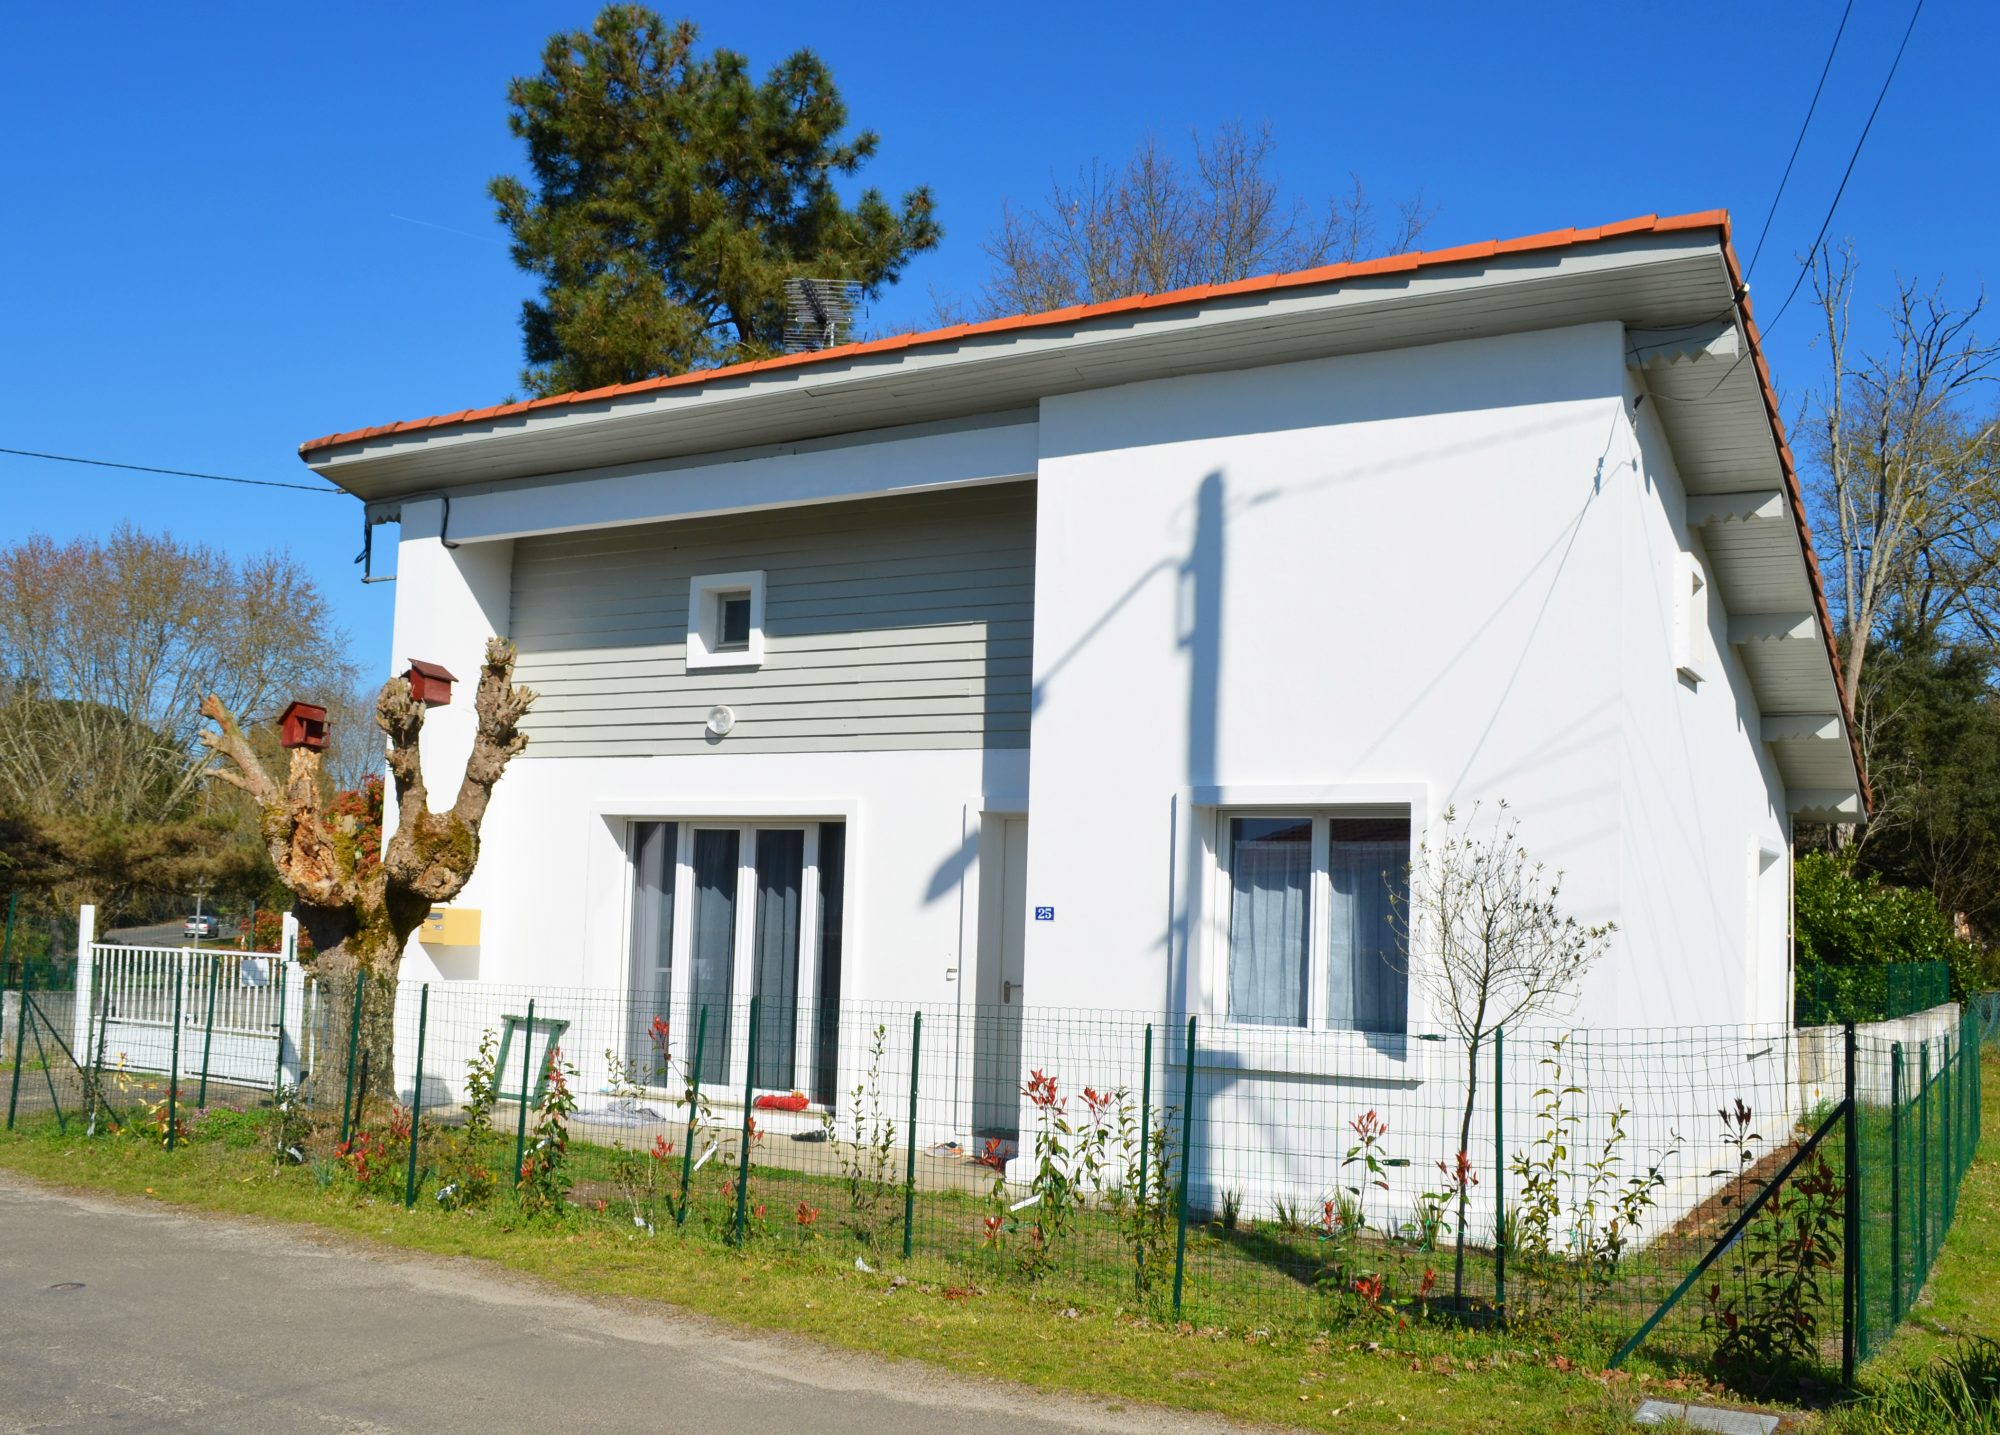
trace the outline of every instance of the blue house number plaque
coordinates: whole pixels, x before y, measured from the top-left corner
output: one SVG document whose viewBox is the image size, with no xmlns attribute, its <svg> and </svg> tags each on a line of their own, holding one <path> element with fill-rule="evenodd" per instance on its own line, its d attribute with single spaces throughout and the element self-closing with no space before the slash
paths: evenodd
<svg viewBox="0 0 2000 1435">
<path fill-rule="evenodd" d="M 1035 920 L 1045 922 L 1051 922 L 1055 920 L 1055 908 L 1051 906 L 1037 906 L 1034 911 Z"/>
</svg>

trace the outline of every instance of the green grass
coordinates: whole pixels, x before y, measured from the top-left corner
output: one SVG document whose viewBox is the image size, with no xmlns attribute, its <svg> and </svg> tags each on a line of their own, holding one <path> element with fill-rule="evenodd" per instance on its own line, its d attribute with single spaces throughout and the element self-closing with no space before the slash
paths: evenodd
<svg viewBox="0 0 2000 1435">
<path fill-rule="evenodd" d="M 1032 1281 L 1021 1268 L 1021 1227 L 987 1250 L 982 1223 L 997 1208 L 979 1191 L 920 1193 L 911 1261 L 901 1260 L 901 1190 L 858 1217 L 828 1154 L 817 1171 L 755 1165 L 750 1200 L 765 1207 L 744 1250 L 727 1246 L 734 1162 L 718 1158 L 696 1177 L 694 1211 L 681 1231 L 654 1206 L 655 1235 L 642 1233 L 618 1198 L 613 1149 L 579 1143 L 572 1150 L 581 1208 L 559 1222 L 527 1223 L 507 1197 L 482 1210 L 447 1213 L 423 1195 L 416 1210 L 360 1193 L 343 1173 L 324 1186 L 304 1167 L 272 1168 L 256 1114 L 212 1113 L 195 1139 L 173 1154 L 137 1137 L 86 1139 L 37 1113 L 21 1133 L 0 1138 L 0 1165 L 49 1181 L 197 1209 L 308 1225 L 399 1248 L 488 1260 L 577 1292 L 656 1301 L 751 1326 L 1125 1404 L 1152 1403 L 1298 1427 L 1593 1431 L 1625 1427 L 1636 1399 L 1649 1392 L 1738 1404 L 1694 1375 L 1685 1340 L 1650 1346 L 1635 1359 L 1632 1377 L 1591 1375 L 1625 1325 L 1619 1310 L 1556 1334 L 1455 1328 L 1440 1321 L 1334 1313 L 1314 1279 L 1327 1249 L 1314 1234 L 1246 1220 L 1234 1232 L 1203 1222 L 1191 1228 L 1188 1321 L 1176 1324 L 1162 1284 L 1136 1295 L 1131 1252 L 1108 1213 L 1085 1213 L 1054 1274 Z M 1903 1389 L 1967 1335 L 2000 1331 L 2000 1163 L 1989 1141 L 1967 1175 L 1957 1223 L 1908 1322 L 1862 1373 L 1868 1391 Z M 1429 1263 L 1448 1281 L 1448 1256 L 1393 1242 L 1370 1247 L 1369 1262 L 1391 1271 L 1406 1292 Z M 1863 1406 L 1806 1418 L 1815 1429 L 1880 1435 L 1907 1427 Z M 1468 1288 L 1484 1292 L 1492 1278 L 1483 1253 L 1472 1259 Z M 800 1201 L 820 1211 L 808 1235 L 792 1217 Z M 678 1188 L 679 1160 L 661 1165 L 663 1192 Z M 2000 1057 L 1987 1056 L 1987 1075 L 2000 1080 Z M 2000 1112 L 1987 1111 L 1988 1138 L 2000 1127 Z"/>
<path fill-rule="evenodd" d="M 60 1137 L 49 1124 L 0 1138 L 0 1166 L 48 1181 L 204 1211 L 303 1224 L 402 1249 L 488 1260 L 580 1293 L 655 1301 L 754 1327 L 792 1332 L 844 1347 L 1126 1404 L 1152 1403 L 1304 1428 L 1378 1428 L 1414 1431 L 1622 1429 L 1640 1392 L 1669 1382 L 1596 1380 L 1555 1348 L 1508 1335 L 1369 1319 L 1322 1332 L 1174 1325 L 1130 1305 L 1073 1303 L 1066 1287 L 1030 1288 L 1009 1280 L 983 1281 L 924 1253 L 905 1264 L 894 1251 L 874 1261 L 875 1275 L 853 1268 L 854 1243 L 836 1236 L 805 1240 L 771 1220 L 743 1251 L 683 1234 L 652 1237 L 585 1214 L 557 1223 L 527 1223 L 504 1198 L 486 1210 L 448 1213 L 360 1195 L 344 1177 L 323 1189 L 301 1168 L 274 1171 L 265 1151 L 243 1147 L 227 1123 L 231 1140 L 198 1139 L 171 1154 L 141 1139 Z"/>
<path fill-rule="evenodd" d="M 1885 1419 L 1877 1407 L 1887 1404 L 1898 1390 L 1912 1385 L 1959 1354 L 1965 1339 L 2000 1335 L 2000 1172 L 2000 1051 L 1988 1047 L 1982 1058 L 1985 1092 L 1980 1143 L 1961 1186 L 1956 1222 L 1941 1248 L 1932 1275 L 1897 1331 L 1858 1374 L 1865 1401 L 1826 1419 L 1828 1430 L 1880 1432 L 1927 1429 L 1904 1415 Z M 1967 1427 L 1941 1420 L 1931 1428 L 1941 1431 Z"/>
</svg>

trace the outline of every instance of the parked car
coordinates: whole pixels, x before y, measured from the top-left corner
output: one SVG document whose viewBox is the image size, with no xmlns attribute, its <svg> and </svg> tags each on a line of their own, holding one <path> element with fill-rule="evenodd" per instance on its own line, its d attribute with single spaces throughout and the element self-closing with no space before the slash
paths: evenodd
<svg viewBox="0 0 2000 1435">
<path fill-rule="evenodd" d="M 215 938 L 221 935 L 221 920 L 216 914 L 203 913 L 188 916 L 185 920 L 183 926 L 184 935 L 191 938 Z"/>
</svg>

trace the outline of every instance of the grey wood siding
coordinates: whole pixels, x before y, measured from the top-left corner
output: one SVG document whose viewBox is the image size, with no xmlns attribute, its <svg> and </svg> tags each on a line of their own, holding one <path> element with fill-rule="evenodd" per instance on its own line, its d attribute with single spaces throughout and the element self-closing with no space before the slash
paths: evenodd
<svg viewBox="0 0 2000 1435">
<path fill-rule="evenodd" d="M 516 677 L 540 694 L 526 722 L 532 757 L 642 754 L 1027 746 L 1034 590 L 1034 485 L 1016 484 L 520 539 L 514 548 L 511 629 L 520 654 Z M 765 656 L 759 669 L 687 672 L 684 661 L 690 579 L 749 568 L 765 570 Z M 725 740 L 709 740 L 704 719 L 717 704 L 736 710 L 736 727 Z"/>
</svg>

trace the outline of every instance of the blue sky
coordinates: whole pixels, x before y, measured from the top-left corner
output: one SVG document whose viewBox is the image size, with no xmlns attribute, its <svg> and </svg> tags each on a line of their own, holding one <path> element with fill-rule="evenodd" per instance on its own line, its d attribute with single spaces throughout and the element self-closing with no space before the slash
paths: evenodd
<svg viewBox="0 0 2000 1435">
<path fill-rule="evenodd" d="M 517 389 L 519 304 L 529 287 L 511 265 L 483 186 L 520 159 L 505 124 L 504 88 L 555 30 L 589 24 L 592 4 L 192 6 L 7 6 L 0 47 L 13 61 L 0 100 L 5 131 L 0 445 L 255 477 L 310 481 L 295 445 L 324 432 L 497 401 Z M 768 3 L 676 7 L 762 71 L 800 45 L 827 58 L 858 122 L 881 132 L 881 154 L 863 178 L 893 194 L 929 182 L 948 236 L 871 315 L 882 326 L 929 320 L 932 295 L 974 292 L 987 269 L 981 243 L 1006 201 L 1028 203 L 1092 156 L 1121 160 L 1148 131 L 1170 140 L 1232 120 L 1272 124 L 1287 185 L 1312 198 L 1358 174 L 1384 200 L 1421 188 L 1438 207 L 1428 247 L 1715 206 L 1733 210 L 1746 261 L 1825 59 L 1841 3 L 1495 6 L 1456 6 L 1270 6 L 876 6 Z M 1930 0 L 1831 231 L 1858 244 L 1871 303 L 1897 273 L 1942 277 L 1962 301 L 1996 278 L 2000 194 L 1988 180 L 2000 111 L 1989 68 L 2000 47 L 2000 8 L 1980 0 Z M 286 543 L 316 572 L 360 663 L 386 667 L 391 589 L 358 584 L 359 506 L 350 501 L 0 457 L 0 541 L 104 532 L 121 518 L 244 551 Z M 1767 322 L 1819 225 L 1911 12 L 1901 0 L 1859 0 L 1752 287 Z M 1788 406 L 1818 378 L 1809 296 L 1803 294 L 1768 346 Z"/>
</svg>

